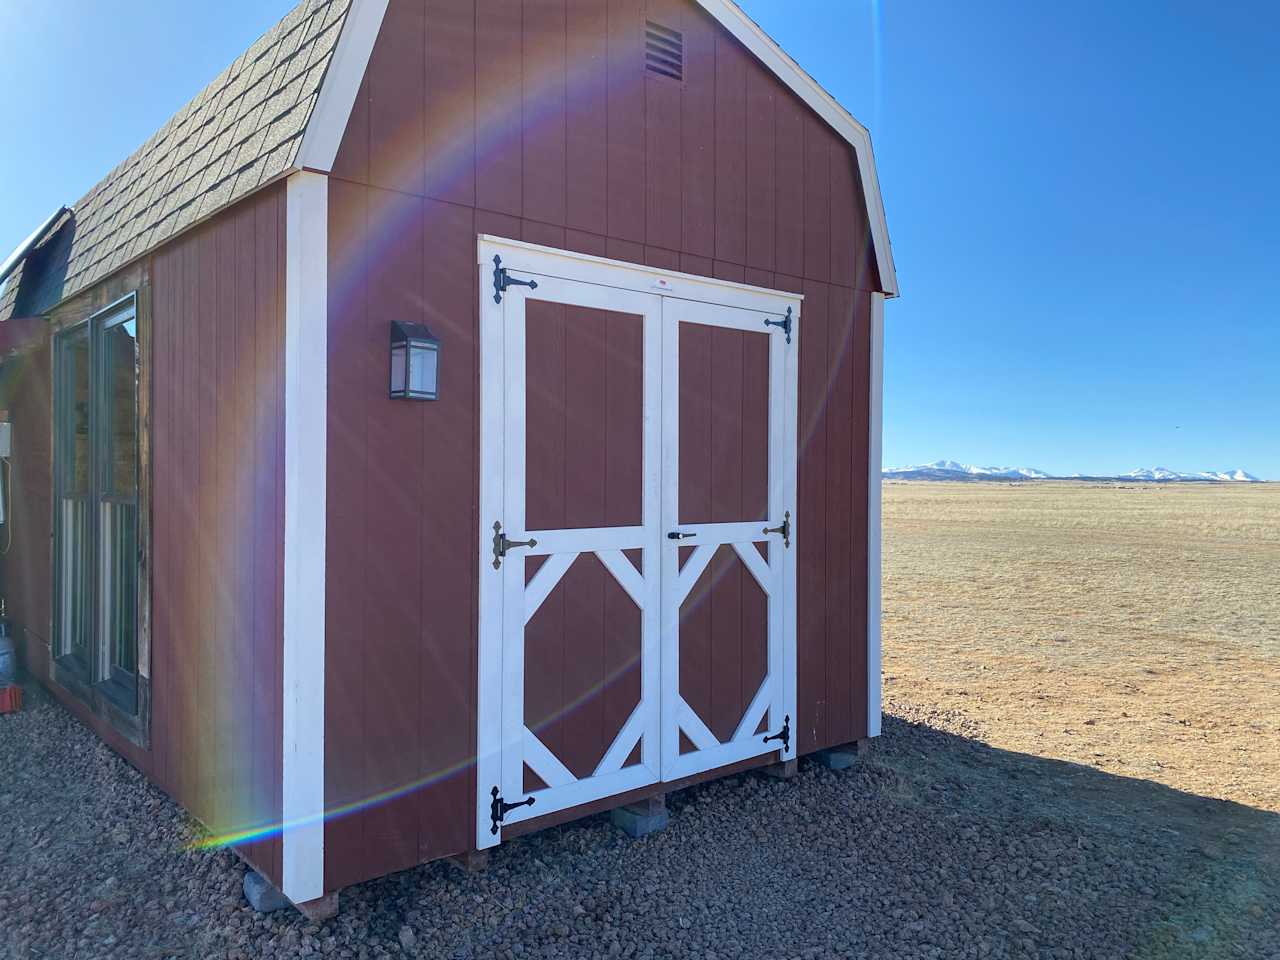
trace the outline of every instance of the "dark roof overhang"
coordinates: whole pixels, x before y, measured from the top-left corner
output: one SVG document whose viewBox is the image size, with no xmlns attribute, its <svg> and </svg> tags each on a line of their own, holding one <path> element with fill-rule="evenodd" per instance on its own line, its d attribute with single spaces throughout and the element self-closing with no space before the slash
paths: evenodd
<svg viewBox="0 0 1280 960">
<path fill-rule="evenodd" d="M 54 229 L 60 222 L 64 216 L 71 213 L 71 209 L 64 206 L 56 211 L 9 256 L 0 267 L 0 284 L 2 284 L 32 252 Z"/>
</svg>

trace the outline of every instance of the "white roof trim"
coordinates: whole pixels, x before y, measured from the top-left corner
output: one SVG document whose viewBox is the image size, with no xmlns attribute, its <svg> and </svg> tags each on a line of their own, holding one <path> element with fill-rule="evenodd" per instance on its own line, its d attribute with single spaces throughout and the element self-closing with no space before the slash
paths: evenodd
<svg viewBox="0 0 1280 960">
<path fill-rule="evenodd" d="M 733 0 L 695 0 L 854 148 L 856 152 L 880 282 L 887 297 L 897 297 L 899 290 L 869 132 L 771 39 Z M 327 173 L 331 171 L 388 5 L 388 0 L 352 0 L 350 10 L 294 166 Z"/>
<path fill-rule="evenodd" d="M 390 0 L 352 0 L 335 50 L 322 83 L 316 104 L 307 126 L 294 164 L 296 168 L 327 173 L 331 172 Z"/>
</svg>

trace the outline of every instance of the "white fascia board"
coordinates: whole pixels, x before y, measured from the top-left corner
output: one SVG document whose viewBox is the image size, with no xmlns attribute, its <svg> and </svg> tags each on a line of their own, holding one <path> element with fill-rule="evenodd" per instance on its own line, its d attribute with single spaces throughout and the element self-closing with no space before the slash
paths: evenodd
<svg viewBox="0 0 1280 960">
<path fill-rule="evenodd" d="M 295 164 L 298 169 L 331 172 L 388 6 L 388 0 L 352 0 L 349 10 L 303 138 Z"/>
<path fill-rule="evenodd" d="M 888 297 L 898 296 L 898 286 L 881 193 L 869 132 L 789 56 L 732 0 L 696 0 L 702 7 L 756 56 L 781 80 L 855 149 L 864 193 L 880 281 Z"/>
<path fill-rule="evenodd" d="M 283 616 L 282 893 L 298 905 L 324 896 L 325 692 L 327 449 L 327 335 L 328 177 L 313 172 L 298 172 L 287 180 L 285 371 L 285 463 Z"/>
<path fill-rule="evenodd" d="M 868 447 L 868 544 L 867 668 L 868 736 L 878 736 L 881 732 L 882 710 L 882 654 L 881 641 L 882 619 L 882 468 L 884 324 L 883 320 L 884 294 L 873 292 L 871 306 Z"/>
</svg>

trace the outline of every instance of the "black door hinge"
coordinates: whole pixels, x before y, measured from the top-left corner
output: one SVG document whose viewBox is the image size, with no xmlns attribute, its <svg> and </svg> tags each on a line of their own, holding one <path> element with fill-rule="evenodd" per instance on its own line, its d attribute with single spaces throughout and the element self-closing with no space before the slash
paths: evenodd
<svg viewBox="0 0 1280 960">
<path fill-rule="evenodd" d="M 781 730 L 777 734 L 768 735 L 763 738 L 763 743 L 768 743 L 775 740 L 781 740 L 783 747 L 783 753 L 789 752 L 790 735 L 790 720 L 789 715 L 784 718 L 784 724 Z"/>
<path fill-rule="evenodd" d="M 499 787 L 495 785 L 491 792 L 491 834 L 497 835 L 506 814 L 512 810 L 521 807 L 534 805 L 536 799 L 531 796 L 518 803 L 506 803 L 501 796 Z"/>
<path fill-rule="evenodd" d="M 502 560 L 506 557 L 508 551 L 515 548 L 528 547 L 536 547 L 538 542 L 535 538 L 524 541 L 515 541 L 508 539 L 502 531 L 500 521 L 494 523 L 493 552 L 494 558 L 493 563 L 494 569 L 500 569 Z"/>
<path fill-rule="evenodd" d="M 762 532 L 767 535 L 776 533 L 782 535 L 784 542 L 784 548 L 789 548 L 790 544 L 791 523 L 789 510 L 784 513 L 784 520 L 782 524 L 777 527 L 765 527 Z"/>
<path fill-rule="evenodd" d="M 764 320 L 765 326 L 778 326 L 785 332 L 787 345 L 792 342 L 792 309 L 788 306 L 784 319 L 780 320 Z"/>
<path fill-rule="evenodd" d="M 502 301 L 502 294 L 511 285 L 526 286 L 532 289 L 537 289 L 538 285 L 536 281 L 515 279 L 510 276 L 507 269 L 501 266 L 501 257 L 495 254 L 493 279 L 494 291 L 494 301 L 499 305 Z"/>
</svg>

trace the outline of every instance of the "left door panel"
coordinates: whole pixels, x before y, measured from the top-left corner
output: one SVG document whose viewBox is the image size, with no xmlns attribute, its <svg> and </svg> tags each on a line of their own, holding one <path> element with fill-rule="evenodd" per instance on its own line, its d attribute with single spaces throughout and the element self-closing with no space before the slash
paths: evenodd
<svg viewBox="0 0 1280 960">
<path fill-rule="evenodd" d="M 661 297 L 523 272 L 518 276 L 538 287 L 512 286 L 486 315 L 482 332 L 487 357 L 501 357 L 501 363 L 486 362 L 482 376 L 501 378 L 484 393 L 494 399 L 484 410 L 485 427 L 501 437 L 501 468 L 481 481 L 495 484 L 496 516 L 482 518 L 492 546 L 482 578 L 501 612 L 499 663 L 481 663 L 481 696 L 499 700 L 480 712 L 478 847 L 492 846 L 500 841 L 501 827 L 655 783 L 661 776 L 659 708 L 660 474 L 659 364 L 645 361 L 660 355 Z M 497 729 L 483 730 L 487 717 Z"/>
</svg>

